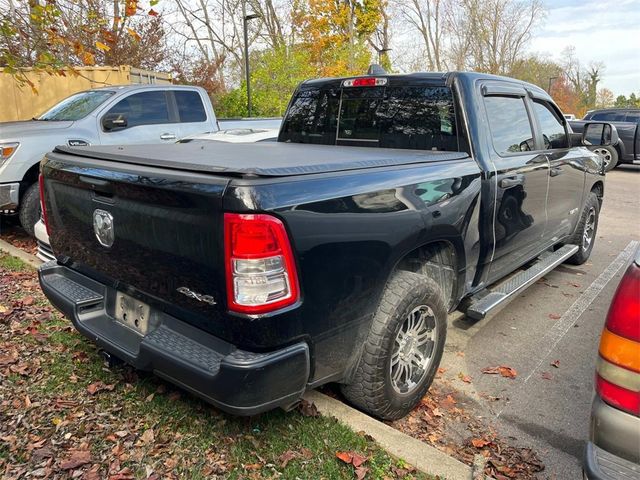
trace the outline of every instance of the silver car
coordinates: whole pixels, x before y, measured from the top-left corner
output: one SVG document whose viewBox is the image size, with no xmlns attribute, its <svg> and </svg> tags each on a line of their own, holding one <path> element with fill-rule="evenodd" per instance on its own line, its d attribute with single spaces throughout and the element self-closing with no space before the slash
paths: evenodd
<svg viewBox="0 0 640 480">
<path fill-rule="evenodd" d="M 634 260 L 628 268 L 620 283 L 612 301 L 601 339 L 596 367 L 596 393 L 592 408 L 590 430 L 590 440 L 587 445 L 584 461 L 584 477 L 590 480 L 597 479 L 640 479 L 640 248 Z"/>
</svg>

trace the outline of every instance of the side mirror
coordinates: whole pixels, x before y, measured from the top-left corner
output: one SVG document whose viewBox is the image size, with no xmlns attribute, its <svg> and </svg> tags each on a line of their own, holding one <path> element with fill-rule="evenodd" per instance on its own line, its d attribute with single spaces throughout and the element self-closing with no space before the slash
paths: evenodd
<svg viewBox="0 0 640 480">
<path fill-rule="evenodd" d="M 582 144 L 586 146 L 604 146 L 615 145 L 618 141 L 618 136 L 616 128 L 612 125 L 608 123 L 588 123 L 584 125 L 584 129 L 582 135 Z"/>
<path fill-rule="evenodd" d="M 103 129 L 106 131 L 111 131 L 126 128 L 128 124 L 126 116 L 123 114 L 112 113 L 108 113 L 103 117 L 102 122 Z"/>
</svg>

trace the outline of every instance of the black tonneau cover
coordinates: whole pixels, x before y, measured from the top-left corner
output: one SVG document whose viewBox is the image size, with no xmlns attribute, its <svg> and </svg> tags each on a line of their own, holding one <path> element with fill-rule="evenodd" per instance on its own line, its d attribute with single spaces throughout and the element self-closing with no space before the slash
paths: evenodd
<svg viewBox="0 0 640 480">
<path fill-rule="evenodd" d="M 53 152 L 104 160 L 204 173 L 225 173 L 264 176 L 285 176 L 342 171 L 375 167 L 381 167 L 463 159 L 469 156 L 464 152 L 453 152 L 335 146 L 274 142 L 267 142 L 256 144 L 228 144 L 217 142 L 190 142 L 185 144 L 74 147 L 58 146 Z"/>
</svg>

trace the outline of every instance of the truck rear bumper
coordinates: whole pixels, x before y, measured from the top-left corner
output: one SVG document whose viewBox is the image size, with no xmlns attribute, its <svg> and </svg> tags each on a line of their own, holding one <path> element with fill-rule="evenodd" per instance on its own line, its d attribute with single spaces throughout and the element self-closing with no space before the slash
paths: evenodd
<svg viewBox="0 0 640 480">
<path fill-rule="evenodd" d="M 308 344 L 300 342 L 276 351 L 257 353 L 245 351 L 152 307 L 149 318 L 153 318 L 153 325 L 145 336 L 114 320 L 116 290 L 53 261 L 41 265 L 39 272 L 40 284 L 46 296 L 74 325 L 83 334 L 111 354 L 142 370 L 150 371 L 199 396 L 224 411 L 238 415 L 254 415 L 280 406 L 285 407 L 299 400 L 305 390 L 309 375 L 310 364 Z"/>
<path fill-rule="evenodd" d="M 17 208 L 19 203 L 19 193 L 20 183 L 6 183 L 4 184 L 0 184 L 0 210 L 13 210 Z"/>
</svg>

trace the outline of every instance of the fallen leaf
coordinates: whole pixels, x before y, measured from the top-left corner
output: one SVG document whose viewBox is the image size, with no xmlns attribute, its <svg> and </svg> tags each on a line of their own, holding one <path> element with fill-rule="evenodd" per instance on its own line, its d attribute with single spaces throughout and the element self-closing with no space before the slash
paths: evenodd
<svg viewBox="0 0 640 480">
<path fill-rule="evenodd" d="M 367 457 L 365 457 L 356 453 L 352 453 L 352 460 L 351 462 L 356 468 L 361 466 L 361 465 L 367 461 Z"/>
<path fill-rule="evenodd" d="M 558 360 L 554 360 L 556 361 L 553 361 L 550 365 L 556 368 L 559 368 L 560 364 L 560 361 Z"/>
<path fill-rule="evenodd" d="M 353 457 L 351 452 L 336 452 L 336 457 L 345 463 L 350 464 L 352 461 Z"/>
<path fill-rule="evenodd" d="M 22 299 L 22 304 L 28 306 L 33 305 L 35 301 L 33 296 L 27 296 Z"/>
<path fill-rule="evenodd" d="M 480 371 L 484 374 L 499 374 L 504 377 L 514 379 L 517 375 L 517 371 L 511 367 L 507 366 L 498 366 L 494 367 L 487 367 Z"/>
<path fill-rule="evenodd" d="M 101 391 L 113 391 L 115 387 L 115 385 L 108 385 L 101 381 L 99 381 L 89 385 L 87 388 L 87 392 L 91 395 L 95 395 L 97 393 Z"/>
<path fill-rule="evenodd" d="M 365 477 L 369 470 L 367 467 L 360 466 L 355 468 L 355 475 L 357 480 L 363 480 Z"/>
<path fill-rule="evenodd" d="M 282 454 L 278 457 L 278 462 L 280 463 L 280 467 L 284 469 L 291 460 L 295 459 L 298 455 L 298 453 L 291 450 L 288 450 Z"/>
<path fill-rule="evenodd" d="M 471 440 L 472 445 L 477 448 L 482 448 L 490 444 L 492 442 L 491 441 L 484 439 L 479 438 L 475 438 Z"/>
<path fill-rule="evenodd" d="M 551 373 L 547 372 L 542 372 L 542 378 L 546 380 L 551 380 L 553 379 L 553 375 Z"/>
<path fill-rule="evenodd" d="M 261 469 L 263 465 L 260 463 L 253 463 L 251 464 L 247 464 L 243 465 L 244 469 L 249 470 L 257 470 Z"/>
<path fill-rule="evenodd" d="M 550 319 L 557 320 L 561 318 L 561 315 L 553 313 L 551 314 L 548 315 L 548 316 Z"/>
<path fill-rule="evenodd" d="M 64 470 L 69 470 L 74 469 L 91 462 L 91 455 L 90 451 L 86 450 L 71 450 L 69 456 L 60 464 L 60 468 Z"/>
<path fill-rule="evenodd" d="M 140 437 L 140 441 L 145 444 L 149 444 L 153 442 L 154 440 L 154 433 L 153 429 L 147 429 Z"/>
</svg>

